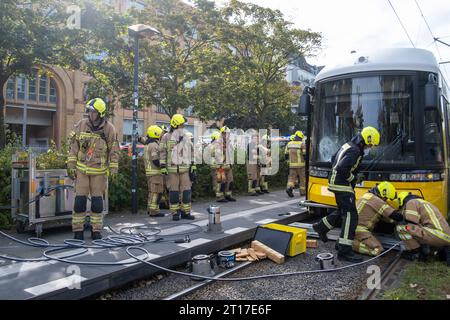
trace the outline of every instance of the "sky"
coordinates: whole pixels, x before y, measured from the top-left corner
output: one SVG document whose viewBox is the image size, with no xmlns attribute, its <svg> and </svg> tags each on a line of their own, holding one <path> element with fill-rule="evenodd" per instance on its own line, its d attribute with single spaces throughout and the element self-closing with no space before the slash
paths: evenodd
<svg viewBox="0 0 450 320">
<path fill-rule="evenodd" d="M 323 33 L 323 50 L 315 57 L 306 58 L 309 63 L 319 65 L 334 64 L 354 50 L 359 51 L 366 51 L 372 48 L 393 47 L 413 47 L 388 1 L 387 0 L 259 0 L 242 0 L 262 6 L 280 10 L 285 16 L 287 20 L 293 22 L 295 27 Z M 416 3 L 417 2 L 434 36 L 450 44 L 450 0 L 390 0 L 408 33 L 415 47 L 432 51 L 438 61 L 450 61 L 450 47 L 439 43 L 435 43 Z M 450 82 L 450 63 L 441 65 L 445 67 L 444 73 Z M 215 0 L 219 5 L 227 0 Z"/>
</svg>

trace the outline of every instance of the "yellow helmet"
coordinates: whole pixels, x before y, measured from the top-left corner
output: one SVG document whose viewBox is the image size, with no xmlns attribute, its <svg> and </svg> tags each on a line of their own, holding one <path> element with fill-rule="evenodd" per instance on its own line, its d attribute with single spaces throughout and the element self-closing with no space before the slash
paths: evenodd
<svg viewBox="0 0 450 320">
<path fill-rule="evenodd" d="M 220 133 L 225 133 L 223 132 L 227 133 L 231 131 L 230 130 L 227 126 L 222 126 L 224 127 L 220 128 Z"/>
<path fill-rule="evenodd" d="M 289 138 L 290 141 L 293 141 L 295 137 L 295 135 L 291 135 Z"/>
<path fill-rule="evenodd" d="M 177 128 L 181 125 L 185 123 L 187 123 L 187 119 L 182 115 L 180 114 L 176 114 L 171 118 L 170 123 L 170 124 L 173 128 Z"/>
<path fill-rule="evenodd" d="M 220 133 L 221 132 L 215 131 L 211 134 L 211 137 L 212 141 L 219 139 L 220 139 L 221 135 Z"/>
<path fill-rule="evenodd" d="M 368 126 L 368 127 L 363 128 L 363 129 L 361 132 L 361 136 L 363 137 L 365 144 L 371 146 L 375 146 L 379 145 L 380 139 L 380 134 L 378 130 L 376 128 Z"/>
<path fill-rule="evenodd" d="M 296 137 L 302 138 L 300 139 L 304 140 L 304 135 L 302 131 L 296 131 L 294 135 L 294 139 Z"/>
<path fill-rule="evenodd" d="M 396 189 L 395 189 L 394 185 L 389 182 L 385 181 L 384 181 L 377 185 L 377 188 L 381 196 L 388 199 L 393 200 L 397 197 Z"/>
<path fill-rule="evenodd" d="M 410 192 L 403 192 L 399 193 L 397 200 L 398 198 L 399 207 L 401 207 L 405 204 L 404 203 L 405 198 L 411 194 Z"/>
<path fill-rule="evenodd" d="M 152 125 L 148 127 L 147 132 L 148 137 L 158 139 L 160 138 L 163 132 L 163 131 L 160 126 L 154 125 Z"/>
<path fill-rule="evenodd" d="M 95 98 L 90 100 L 89 100 L 86 105 L 86 108 L 98 112 L 100 117 L 103 118 L 106 114 L 106 105 L 104 101 L 100 98 Z"/>
</svg>

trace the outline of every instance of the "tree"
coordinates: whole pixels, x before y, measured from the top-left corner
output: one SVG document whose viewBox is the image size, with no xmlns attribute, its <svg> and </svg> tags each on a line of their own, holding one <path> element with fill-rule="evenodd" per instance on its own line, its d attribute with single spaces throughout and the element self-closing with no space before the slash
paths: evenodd
<svg viewBox="0 0 450 320">
<path fill-rule="evenodd" d="M 99 44 L 118 42 L 112 40 L 116 34 L 117 26 L 124 25 L 124 17 L 115 15 L 112 10 L 105 10 L 97 11 L 90 1 L 79 0 L 74 3 L 80 7 L 81 28 L 68 28 L 67 24 L 72 12 L 67 12 L 67 5 L 64 1 L 52 0 L 1 0 L 0 5 L 0 78 L 0 128 L 0 148 L 5 146 L 5 131 L 4 114 L 5 98 L 3 94 L 3 89 L 9 78 L 20 74 L 31 75 L 35 68 L 47 65 L 58 66 L 73 69 L 87 69 L 93 62 L 88 58 L 89 54 L 103 52 Z"/>
<path fill-rule="evenodd" d="M 215 68 L 217 74 L 211 74 L 207 81 L 203 83 L 196 89 L 203 93 L 203 99 L 197 101 L 196 109 L 199 114 L 206 114 L 213 117 L 224 117 L 228 124 L 244 128 L 256 127 L 265 128 L 271 126 L 280 128 L 285 127 L 293 123 L 290 105 L 299 99 L 293 95 L 290 87 L 285 79 L 286 69 L 291 57 L 301 55 L 308 56 L 314 54 L 320 48 L 321 40 L 321 34 L 307 30 L 301 30 L 294 28 L 290 22 L 286 21 L 280 11 L 261 7 L 256 5 L 233 0 L 221 10 L 222 20 L 228 22 L 220 32 L 222 36 L 222 51 L 215 63 L 210 60 L 210 66 L 222 65 Z M 212 108 L 211 103 L 216 104 Z"/>
</svg>

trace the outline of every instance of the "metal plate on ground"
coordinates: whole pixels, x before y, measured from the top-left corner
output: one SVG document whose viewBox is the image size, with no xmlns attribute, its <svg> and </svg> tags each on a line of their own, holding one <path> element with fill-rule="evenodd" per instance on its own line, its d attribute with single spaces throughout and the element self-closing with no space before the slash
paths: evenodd
<svg viewBox="0 0 450 320">
<path fill-rule="evenodd" d="M 286 255 L 292 237 L 292 233 L 283 231 L 266 228 L 259 226 L 256 231 L 254 238 L 254 240 L 257 240 L 283 255 Z"/>
</svg>

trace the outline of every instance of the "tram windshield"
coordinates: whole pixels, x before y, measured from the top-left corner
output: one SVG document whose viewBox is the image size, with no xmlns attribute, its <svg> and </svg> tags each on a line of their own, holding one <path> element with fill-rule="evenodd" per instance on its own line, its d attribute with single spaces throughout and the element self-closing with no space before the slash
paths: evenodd
<svg viewBox="0 0 450 320">
<path fill-rule="evenodd" d="M 423 91 L 424 85 L 421 81 L 415 82 L 412 75 L 378 75 L 376 76 L 354 77 L 319 83 L 316 99 L 316 105 L 314 109 L 312 138 L 313 142 L 312 159 L 313 163 L 329 163 L 332 157 L 341 146 L 352 138 L 358 131 L 367 126 L 372 126 L 378 129 L 381 134 L 380 146 L 370 149 L 363 161 L 369 170 L 369 166 L 383 168 L 393 166 L 417 167 L 418 152 L 422 152 L 422 159 L 427 163 L 443 163 L 441 127 L 439 125 L 439 117 L 436 111 L 421 113 L 421 119 L 417 122 L 418 113 L 415 111 L 420 95 L 415 95 L 414 89 L 415 83 L 420 83 L 416 86 Z M 423 137 L 418 139 L 418 134 Z M 421 148 L 418 143 L 423 144 Z"/>
</svg>

